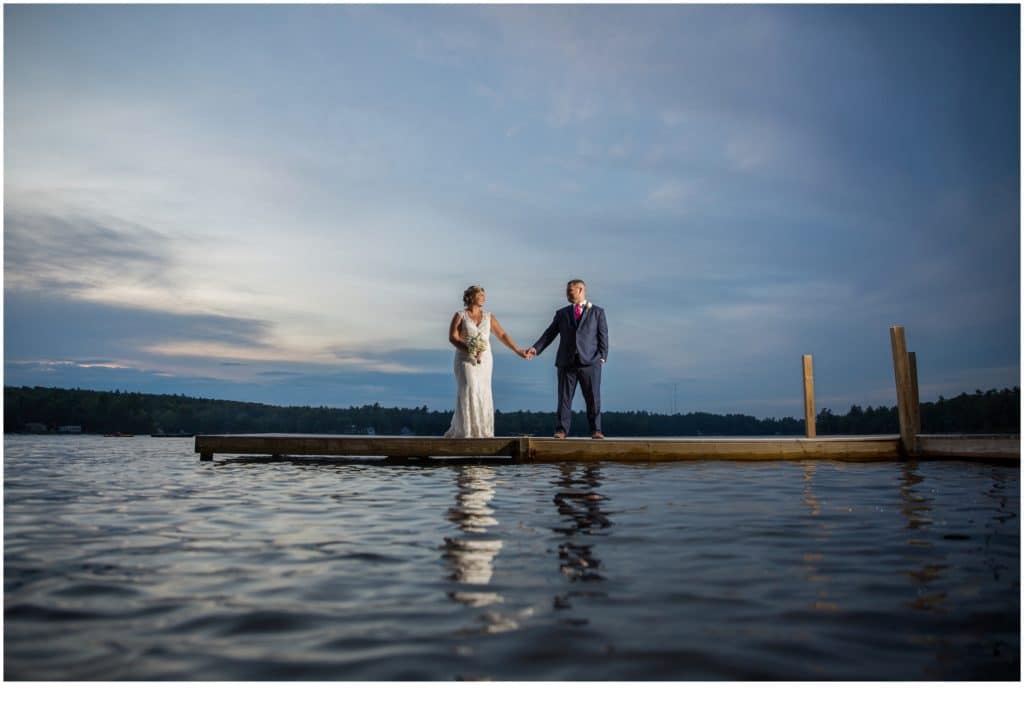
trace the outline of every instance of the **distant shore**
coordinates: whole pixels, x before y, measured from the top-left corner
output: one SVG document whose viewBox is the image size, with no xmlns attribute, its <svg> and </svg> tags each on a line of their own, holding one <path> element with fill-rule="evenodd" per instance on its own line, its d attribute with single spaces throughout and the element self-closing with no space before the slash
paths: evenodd
<svg viewBox="0 0 1024 701">
<path fill-rule="evenodd" d="M 247 402 L 127 392 L 35 387 L 4 387 L 4 433 L 117 434 L 179 436 L 201 433 L 310 433 L 356 435 L 400 435 L 439 436 L 447 429 L 453 412 L 414 408 L 383 407 L 378 404 L 346 408 L 310 407 L 286 407 Z M 766 436 L 804 435 L 803 418 L 759 419 L 748 415 L 699 412 L 672 415 L 641 411 L 607 411 L 602 413 L 605 431 L 612 435 L 649 436 Z M 927 433 L 1019 433 L 1020 421 L 1020 387 L 973 393 L 921 404 L 922 430 Z M 843 416 L 824 409 L 816 416 L 819 435 L 869 435 L 897 433 L 899 429 L 896 407 L 853 407 Z M 553 412 L 499 412 L 494 415 L 497 435 L 547 435 L 554 424 Z M 575 411 L 573 420 L 576 427 L 586 426 L 585 414 Z"/>
</svg>

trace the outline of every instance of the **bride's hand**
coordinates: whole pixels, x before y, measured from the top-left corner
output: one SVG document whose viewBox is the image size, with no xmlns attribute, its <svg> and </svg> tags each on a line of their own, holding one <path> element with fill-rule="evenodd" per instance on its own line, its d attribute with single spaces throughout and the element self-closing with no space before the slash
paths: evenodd
<svg viewBox="0 0 1024 701">
<path fill-rule="evenodd" d="M 517 349 L 515 352 L 518 356 L 524 359 L 528 359 L 528 355 L 526 351 L 521 349 Z"/>
</svg>

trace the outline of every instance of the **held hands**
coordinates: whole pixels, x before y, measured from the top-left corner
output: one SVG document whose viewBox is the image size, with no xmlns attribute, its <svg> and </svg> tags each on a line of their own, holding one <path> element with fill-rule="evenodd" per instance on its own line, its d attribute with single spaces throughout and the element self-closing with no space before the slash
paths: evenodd
<svg viewBox="0 0 1024 701">
<path fill-rule="evenodd" d="M 533 359 L 537 355 L 537 351 L 532 347 L 531 347 L 521 354 L 524 359 L 529 360 Z"/>
</svg>

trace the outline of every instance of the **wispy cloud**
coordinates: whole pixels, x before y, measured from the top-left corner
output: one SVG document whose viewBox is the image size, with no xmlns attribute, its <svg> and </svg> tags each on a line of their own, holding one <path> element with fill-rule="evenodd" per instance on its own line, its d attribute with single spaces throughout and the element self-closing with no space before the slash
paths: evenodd
<svg viewBox="0 0 1024 701">
<path fill-rule="evenodd" d="M 225 343 L 255 349 L 266 348 L 270 325 L 262 320 L 130 307 L 78 299 L 51 292 L 5 290 L 4 301 L 5 331 L 5 355 L 8 359 L 62 357 L 109 358 L 111 362 L 122 363 L 138 357 L 149 344 L 168 342 Z"/>
<path fill-rule="evenodd" d="M 671 180 L 656 187 L 648 196 L 648 201 L 655 205 L 679 211 L 683 209 L 688 199 L 693 195 L 694 189 L 691 184 L 681 180 Z"/>
<path fill-rule="evenodd" d="M 55 287 L 80 292 L 105 286 L 114 281 L 127 280 L 136 285 L 170 285 L 174 273 L 170 269 L 172 240 L 157 231 L 109 216 L 99 216 L 82 213 L 44 213 L 21 210 L 16 205 L 8 208 L 4 218 L 4 261 L 5 289 L 50 289 Z"/>
</svg>

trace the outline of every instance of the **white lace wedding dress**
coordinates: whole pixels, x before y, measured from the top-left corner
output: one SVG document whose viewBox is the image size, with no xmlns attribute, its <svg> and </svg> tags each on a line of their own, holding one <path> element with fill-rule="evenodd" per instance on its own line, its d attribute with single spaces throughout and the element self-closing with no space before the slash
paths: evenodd
<svg viewBox="0 0 1024 701">
<path fill-rule="evenodd" d="M 491 386 L 493 363 L 493 358 L 490 346 L 490 312 L 483 312 L 483 317 L 478 327 L 464 310 L 459 312 L 461 317 L 460 334 L 463 340 L 467 341 L 479 333 L 487 341 L 488 349 L 482 353 L 478 365 L 464 349 L 456 349 L 454 360 L 454 372 L 456 380 L 456 397 L 455 410 L 450 427 L 444 435 L 445 438 L 474 438 L 494 436 L 494 410 Z"/>
</svg>

